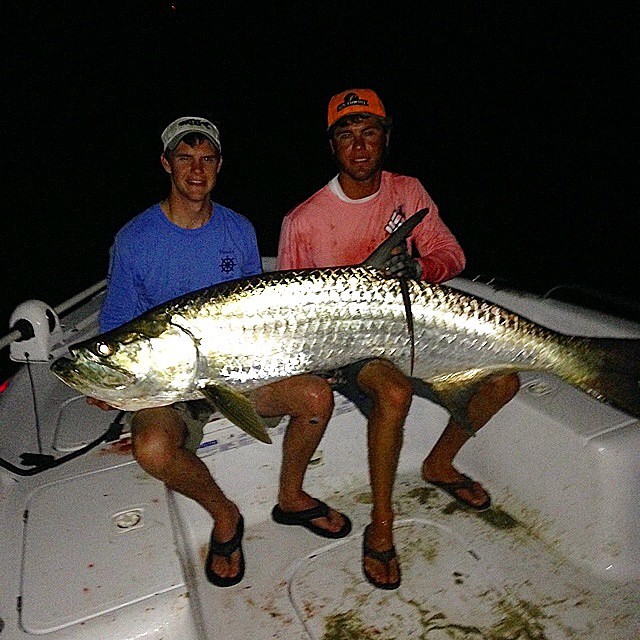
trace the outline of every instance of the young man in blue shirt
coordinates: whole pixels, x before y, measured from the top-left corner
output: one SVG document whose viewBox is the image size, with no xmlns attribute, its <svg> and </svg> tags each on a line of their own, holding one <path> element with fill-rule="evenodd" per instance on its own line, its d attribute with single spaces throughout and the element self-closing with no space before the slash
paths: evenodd
<svg viewBox="0 0 640 640">
<path fill-rule="evenodd" d="M 175 297 L 227 280 L 249 276 L 261 272 L 261 262 L 254 229 L 249 219 L 210 199 L 222 162 L 220 135 L 216 126 L 204 117 L 182 117 L 169 124 L 162 134 L 163 150 L 160 162 L 170 179 L 170 193 L 166 198 L 135 217 L 117 233 L 111 254 L 107 293 L 100 315 L 100 330 L 105 331 L 121 325 L 153 307 Z M 245 563 L 242 547 L 244 520 L 238 508 L 223 492 L 195 452 L 202 437 L 202 429 L 212 411 L 196 412 L 197 402 L 138 410 L 131 417 L 133 455 L 142 468 L 170 488 L 196 501 L 211 515 L 214 522 L 205 569 L 209 582 L 222 587 L 236 585 L 244 575 Z M 323 435 L 333 410 L 333 394 L 325 379 L 303 374 L 268 385 L 254 391 L 251 396 L 259 416 L 278 419 L 285 414 L 291 416 L 283 444 L 283 456 L 277 509 L 286 524 L 300 525 L 323 537 L 337 538 L 346 536 L 352 530 L 349 519 L 303 491 L 302 487 L 306 468 Z M 111 407 L 91 397 L 88 402 L 104 409 Z"/>
</svg>

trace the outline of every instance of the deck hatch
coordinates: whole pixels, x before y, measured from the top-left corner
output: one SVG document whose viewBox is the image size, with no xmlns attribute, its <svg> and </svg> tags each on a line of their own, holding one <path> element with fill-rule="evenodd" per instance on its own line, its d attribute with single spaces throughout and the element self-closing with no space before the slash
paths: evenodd
<svg viewBox="0 0 640 640">
<path fill-rule="evenodd" d="M 184 585 L 183 579 L 170 527 L 163 485 L 149 476 L 135 464 L 126 465 L 46 485 L 32 495 L 28 504 L 29 516 L 26 524 L 21 595 L 22 599 L 21 622 L 28 633 L 41 634 L 58 630 Z M 134 526 L 118 528 L 117 521 Z"/>
</svg>

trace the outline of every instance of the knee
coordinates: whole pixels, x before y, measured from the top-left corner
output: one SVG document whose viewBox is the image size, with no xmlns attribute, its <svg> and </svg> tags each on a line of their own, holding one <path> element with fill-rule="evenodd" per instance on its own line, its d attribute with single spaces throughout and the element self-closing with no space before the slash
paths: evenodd
<svg viewBox="0 0 640 640">
<path fill-rule="evenodd" d="M 491 394 L 493 397 L 496 404 L 503 405 L 510 401 L 517 393 L 520 387 L 520 379 L 516 372 L 498 377 L 491 382 Z"/>
<path fill-rule="evenodd" d="M 513 374 L 508 374 L 500 378 L 499 392 L 505 400 L 506 403 L 515 396 L 519 390 L 520 386 L 520 379 L 517 373 L 511 373 Z"/>
<path fill-rule="evenodd" d="M 387 403 L 397 408 L 405 417 L 410 408 L 412 399 L 413 391 L 410 381 L 405 376 L 401 379 L 395 379 L 391 381 L 384 390 L 384 396 L 386 399 Z"/>
<path fill-rule="evenodd" d="M 318 424 L 326 424 L 330 418 L 334 408 L 333 392 L 328 382 L 321 377 L 309 374 L 303 374 L 286 379 L 261 387 L 254 392 L 252 397 L 259 414 L 265 416 L 275 416 L 288 415 L 297 420 L 305 423 Z"/>
<path fill-rule="evenodd" d="M 333 412 L 334 408 L 334 397 L 333 392 L 329 384 L 322 378 L 315 376 L 309 376 L 303 388 L 304 404 L 308 412 L 323 421 L 329 419 Z"/>
<path fill-rule="evenodd" d="M 142 468 L 154 477 L 161 479 L 165 476 L 165 471 L 175 456 L 182 443 L 162 428 L 154 425 L 147 425 L 135 429 L 135 423 L 132 435 L 132 452 L 135 459 Z"/>
<path fill-rule="evenodd" d="M 378 409 L 384 413 L 393 414 L 399 418 L 404 419 L 408 413 L 411 405 L 413 390 L 410 380 L 399 370 L 394 367 L 384 365 L 369 368 L 368 372 L 364 369 L 358 381 L 363 390 L 371 396 Z"/>
</svg>

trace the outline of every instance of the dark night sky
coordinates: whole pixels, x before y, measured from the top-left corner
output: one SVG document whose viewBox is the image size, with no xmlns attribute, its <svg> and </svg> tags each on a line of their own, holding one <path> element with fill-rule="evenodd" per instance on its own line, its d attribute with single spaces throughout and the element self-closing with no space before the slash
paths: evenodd
<svg viewBox="0 0 640 640">
<path fill-rule="evenodd" d="M 166 194 L 166 180 L 158 161 L 162 127 L 179 115 L 207 115 L 221 127 L 224 163 L 214 198 L 252 219 L 264 255 L 274 255 L 282 216 L 335 174 L 324 135 L 326 103 L 332 94 L 355 85 L 376 88 L 395 121 L 387 168 L 420 177 L 468 255 L 466 275 L 487 274 L 545 289 L 559 283 L 574 283 L 607 290 L 640 303 L 638 169 L 634 138 L 638 117 L 638 8 L 636 3 L 478 2 L 396 3 L 379 10 L 365 3 L 289 3 L 289 13 L 243 3 L 191 1 L 129 1 L 97 3 L 4 3 L 2 8 L 3 118 L 0 336 L 8 330 L 9 313 L 25 298 L 40 298 L 54 306 L 106 274 L 108 249 L 119 226 Z"/>
</svg>

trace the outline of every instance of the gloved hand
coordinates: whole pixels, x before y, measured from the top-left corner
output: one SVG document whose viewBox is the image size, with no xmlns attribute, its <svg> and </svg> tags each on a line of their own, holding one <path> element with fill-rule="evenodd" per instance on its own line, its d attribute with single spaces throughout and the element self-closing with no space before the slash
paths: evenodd
<svg viewBox="0 0 640 640">
<path fill-rule="evenodd" d="M 387 263 L 387 272 L 396 277 L 402 277 L 419 280 L 422 272 L 420 263 L 409 255 L 405 245 L 401 247 L 397 247 Z"/>
</svg>

